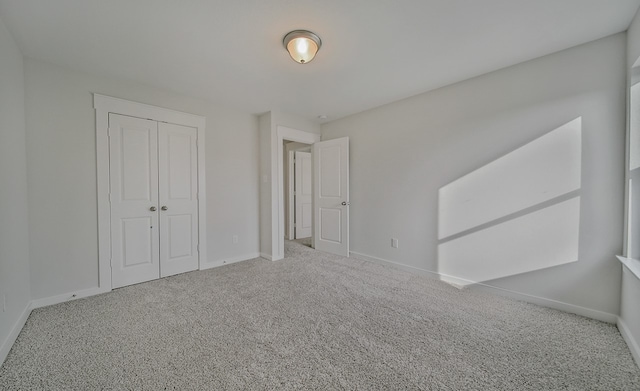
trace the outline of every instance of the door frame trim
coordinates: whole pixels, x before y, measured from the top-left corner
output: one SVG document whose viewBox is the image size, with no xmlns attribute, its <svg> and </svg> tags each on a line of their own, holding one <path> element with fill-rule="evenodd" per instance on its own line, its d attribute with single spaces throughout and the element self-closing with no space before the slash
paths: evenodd
<svg viewBox="0 0 640 391">
<path fill-rule="evenodd" d="M 93 92 L 94 108 L 96 113 L 97 195 L 98 229 L 98 278 L 100 290 L 105 292 L 112 289 L 111 272 L 111 232 L 109 181 L 109 146 L 108 129 L 109 113 L 124 115 L 197 128 L 197 147 L 198 191 L 197 195 L 198 205 L 198 249 L 199 253 L 198 262 L 198 269 L 202 269 L 206 261 L 206 204 L 205 159 L 205 137 L 206 117 L 200 116 L 99 94 Z"/>
<path fill-rule="evenodd" d="M 284 244 L 285 238 L 284 225 L 284 158 L 284 140 L 288 140 L 308 144 L 313 144 L 321 139 L 320 135 L 283 126 L 276 125 L 275 140 L 276 145 L 272 147 L 271 153 L 272 169 L 277 171 L 272 175 L 272 197 L 277 198 L 276 202 L 272 202 L 272 206 L 271 210 L 272 214 L 272 229 L 271 233 L 272 245 L 272 252 L 271 257 L 273 261 L 279 260 L 284 258 Z"/>
<path fill-rule="evenodd" d="M 284 219 L 286 220 L 285 234 L 288 240 L 295 240 L 295 191 L 294 187 L 295 167 L 294 150 L 290 150 L 285 147 L 288 162 L 287 169 L 287 179 L 285 182 L 287 185 L 286 203 L 289 208 L 285 208 L 288 219 Z"/>
</svg>

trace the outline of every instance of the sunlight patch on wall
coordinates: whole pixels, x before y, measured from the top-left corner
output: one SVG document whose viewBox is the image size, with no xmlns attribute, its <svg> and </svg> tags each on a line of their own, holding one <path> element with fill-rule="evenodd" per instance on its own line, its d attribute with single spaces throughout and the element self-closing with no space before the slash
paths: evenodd
<svg viewBox="0 0 640 391">
<path fill-rule="evenodd" d="M 441 188 L 439 192 L 438 271 L 445 280 L 449 279 L 459 285 L 486 281 L 577 261 L 578 257 L 580 208 L 581 166 L 581 116 L 541 137 Z"/>
<path fill-rule="evenodd" d="M 580 197 L 569 200 L 489 228 L 459 238 L 445 243 L 439 246 L 439 256 L 440 268 L 439 273 L 472 282 L 481 282 L 572 262 L 578 260 L 578 244 Z"/>
<path fill-rule="evenodd" d="M 439 190 L 439 218 L 438 239 L 442 239 L 565 194 L 580 188 L 581 156 L 581 118 L 577 118 L 553 131 L 498 159 L 447 185 Z"/>
</svg>

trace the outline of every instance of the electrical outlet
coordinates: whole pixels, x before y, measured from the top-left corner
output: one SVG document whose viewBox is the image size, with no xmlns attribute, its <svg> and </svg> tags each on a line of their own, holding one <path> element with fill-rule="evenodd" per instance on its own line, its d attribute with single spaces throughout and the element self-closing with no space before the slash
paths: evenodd
<svg viewBox="0 0 640 391">
<path fill-rule="evenodd" d="M 394 248 L 398 248 L 398 239 L 396 238 L 391 238 L 391 247 Z"/>
<path fill-rule="evenodd" d="M 238 242 L 238 237 L 237 235 L 233 235 L 232 242 L 233 240 L 233 244 L 237 244 Z"/>
</svg>

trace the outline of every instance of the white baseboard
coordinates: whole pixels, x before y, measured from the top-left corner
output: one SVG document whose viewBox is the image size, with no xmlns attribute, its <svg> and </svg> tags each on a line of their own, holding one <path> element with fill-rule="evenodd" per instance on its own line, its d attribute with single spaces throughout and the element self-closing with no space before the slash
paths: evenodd
<svg viewBox="0 0 640 391">
<path fill-rule="evenodd" d="M 267 254 L 263 253 L 260 253 L 259 256 L 260 257 L 270 261 L 279 261 L 285 259 L 284 255 L 276 258 Z"/>
<path fill-rule="evenodd" d="M 466 285 L 465 289 L 476 289 L 490 292 L 515 299 L 563 311 L 614 324 L 618 322 L 618 316 L 613 314 L 572 304 L 568 303 L 518 292 L 505 289 L 486 284 L 455 277 L 428 270 L 401 264 L 391 261 L 354 252 L 350 254 L 359 259 L 392 266 L 402 270 L 421 274 L 452 284 L 459 288 Z"/>
<path fill-rule="evenodd" d="M 524 301 L 542 306 L 559 310 L 612 324 L 616 324 L 618 317 L 617 315 L 593 309 L 572 304 L 555 300 L 527 294 L 509 290 L 481 283 L 478 283 L 467 288 L 472 289 L 477 289 L 495 293 L 518 300 Z"/>
<path fill-rule="evenodd" d="M 252 259 L 258 258 L 262 255 L 258 253 L 251 253 L 243 255 L 212 262 L 208 262 L 201 266 L 199 270 L 205 270 L 226 265 L 230 264 L 244 261 Z"/>
<path fill-rule="evenodd" d="M 618 317 L 617 326 L 623 338 L 627 344 L 636 363 L 640 368 L 640 346 L 637 340 L 636 340 L 623 319 L 620 317 Z"/>
<path fill-rule="evenodd" d="M 31 312 L 31 303 L 29 302 L 25 307 L 23 311 L 11 330 L 9 334 L 0 346 L 0 366 L 4 362 L 12 347 L 17 338 L 25 324 Z"/>
<path fill-rule="evenodd" d="M 458 283 L 463 282 L 467 283 L 468 281 L 461 279 L 457 279 L 454 277 L 443 275 L 439 273 L 395 262 L 376 257 L 371 256 L 355 252 L 350 252 L 350 256 L 358 259 L 388 266 L 392 266 L 401 270 L 423 275 L 455 285 L 460 288 L 463 284 Z"/>
<path fill-rule="evenodd" d="M 100 294 L 109 292 L 112 290 L 109 288 L 102 288 L 96 287 L 79 291 L 71 292 L 63 294 L 50 297 L 32 300 L 31 304 L 31 308 L 34 309 L 44 307 L 61 303 L 68 301 L 79 299 Z"/>
</svg>

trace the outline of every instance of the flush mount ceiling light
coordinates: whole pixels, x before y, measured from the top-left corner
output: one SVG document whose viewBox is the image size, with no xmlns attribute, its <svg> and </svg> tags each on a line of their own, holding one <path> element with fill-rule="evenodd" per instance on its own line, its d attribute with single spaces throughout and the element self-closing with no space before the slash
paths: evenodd
<svg viewBox="0 0 640 391">
<path fill-rule="evenodd" d="M 289 53 L 292 59 L 297 62 L 303 64 L 307 63 L 313 60 L 315 56 L 322 44 L 321 39 L 315 34 L 306 30 L 294 30 L 285 35 L 282 43 Z"/>
</svg>

